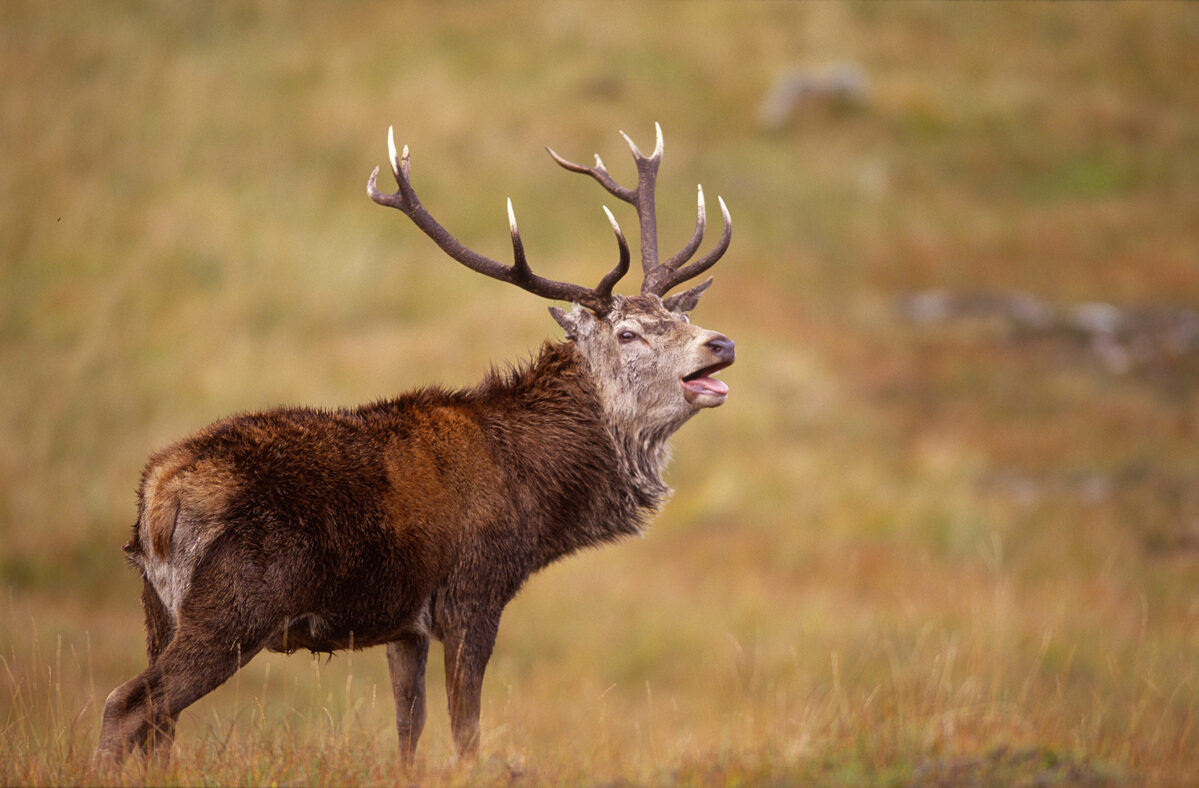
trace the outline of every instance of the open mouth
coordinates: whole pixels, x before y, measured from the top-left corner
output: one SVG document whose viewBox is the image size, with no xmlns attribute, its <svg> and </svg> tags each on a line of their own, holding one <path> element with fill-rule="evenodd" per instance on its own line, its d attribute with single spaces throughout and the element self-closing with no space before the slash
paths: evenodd
<svg viewBox="0 0 1199 788">
<path fill-rule="evenodd" d="M 729 366 L 733 362 L 722 362 L 698 370 L 682 378 L 681 383 L 684 390 L 684 395 L 688 401 L 694 402 L 694 398 L 705 395 L 722 398 L 727 396 L 729 389 L 726 383 L 713 377 L 714 374 Z"/>
</svg>

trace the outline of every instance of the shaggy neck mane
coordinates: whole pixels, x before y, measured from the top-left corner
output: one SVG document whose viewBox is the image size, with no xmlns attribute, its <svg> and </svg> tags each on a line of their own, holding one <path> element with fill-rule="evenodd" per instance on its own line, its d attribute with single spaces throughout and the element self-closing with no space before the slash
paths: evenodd
<svg viewBox="0 0 1199 788">
<path fill-rule="evenodd" d="M 564 509 L 566 521 L 561 524 L 589 543 L 605 542 L 640 532 L 648 516 L 659 509 L 671 492 L 659 475 L 668 457 L 666 441 L 676 428 L 635 431 L 621 425 L 606 412 L 587 364 L 573 343 L 546 343 L 537 357 L 521 365 L 502 370 L 493 369 L 479 386 L 467 393 L 467 398 L 482 400 L 502 414 L 493 427 L 503 426 L 518 475 L 549 489 L 563 490 L 571 505 Z M 545 513 L 551 521 L 563 517 L 563 512 Z M 582 547 L 572 539 L 567 552 Z"/>
<path fill-rule="evenodd" d="M 580 353 L 572 342 L 558 343 L 545 342 L 539 356 L 529 362 L 502 372 L 493 369 L 479 389 L 504 392 L 533 411 L 544 409 L 553 412 L 557 406 L 583 402 L 587 412 L 597 414 L 602 421 L 621 460 L 621 466 L 637 484 L 644 496 L 641 505 L 656 509 L 672 491 L 661 480 L 661 473 L 669 459 L 668 440 L 680 425 L 624 425 L 604 409 L 597 386 Z"/>
</svg>

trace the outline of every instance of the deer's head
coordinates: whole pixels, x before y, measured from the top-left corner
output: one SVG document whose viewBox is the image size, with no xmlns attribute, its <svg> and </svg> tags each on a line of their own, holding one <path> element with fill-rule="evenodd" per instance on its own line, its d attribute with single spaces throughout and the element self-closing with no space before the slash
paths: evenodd
<svg viewBox="0 0 1199 788">
<path fill-rule="evenodd" d="M 727 250 L 732 233 L 731 217 L 722 199 L 718 198 L 723 220 L 723 232 L 716 246 L 699 260 L 691 261 L 702 241 L 706 220 L 703 190 L 699 187 L 696 229 L 690 241 L 666 262 L 659 262 L 654 191 L 663 149 L 662 129 L 656 124 L 655 152 L 646 157 L 624 133 L 639 172 L 637 188 L 622 187 L 610 176 L 598 154 L 592 167 L 574 164 L 547 148 L 554 161 L 569 170 L 590 175 L 614 196 L 634 206 L 638 215 L 644 276 L 639 296 L 614 295 L 615 284 L 629 271 L 630 247 L 612 213 L 604 207 L 620 248 L 618 263 L 593 288 L 547 279 L 531 272 L 510 201 L 507 208 L 515 261 L 509 266 L 474 252 L 457 241 L 421 204 L 410 183 L 410 162 L 407 146 L 398 154 L 391 128 L 388 138 L 391 165 L 399 189 L 394 193 L 381 193 L 376 186 L 378 168 L 370 175 L 367 190 L 374 202 L 401 210 L 447 254 L 472 270 L 515 285 L 542 297 L 574 303 L 570 313 L 551 306 L 550 312 L 582 355 L 596 382 L 609 416 L 635 429 L 671 431 L 701 408 L 718 406 L 725 401 L 729 388 L 711 375 L 735 361 L 734 341 L 721 334 L 692 325 L 687 316 L 712 282 L 711 277 L 687 290 L 667 296 L 671 289 L 706 272 Z"/>
</svg>

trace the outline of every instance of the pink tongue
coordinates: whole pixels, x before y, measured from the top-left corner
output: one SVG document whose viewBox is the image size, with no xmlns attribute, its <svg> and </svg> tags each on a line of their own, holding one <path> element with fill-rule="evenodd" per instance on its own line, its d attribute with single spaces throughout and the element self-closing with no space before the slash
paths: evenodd
<svg viewBox="0 0 1199 788">
<path fill-rule="evenodd" d="M 707 392 L 722 396 L 727 395 L 729 390 L 727 384 L 718 379 L 707 377 L 702 377 L 685 381 L 685 386 L 692 391 L 701 392 Z"/>
</svg>

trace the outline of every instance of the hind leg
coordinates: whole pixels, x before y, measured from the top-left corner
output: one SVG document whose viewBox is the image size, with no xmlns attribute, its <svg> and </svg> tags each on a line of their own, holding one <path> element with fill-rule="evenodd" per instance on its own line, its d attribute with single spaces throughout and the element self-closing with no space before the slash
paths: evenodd
<svg viewBox="0 0 1199 788">
<path fill-rule="evenodd" d="M 221 628 L 180 625 L 174 637 L 155 661 L 139 674 L 112 692 L 105 704 L 97 756 L 118 761 L 136 748 L 164 755 L 169 749 L 176 721 L 184 709 L 223 683 L 261 649 L 266 634 L 258 633 L 254 639 L 242 638 Z"/>
<path fill-rule="evenodd" d="M 142 602 L 145 620 L 148 668 L 136 677 L 113 691 L 105 703 L 103 730 L 98 754 L 120 757 L 126 749 L 135 746 L 151 751 L 158 757 L 164 757 L 169 751 L 178 714 L 163 717 L 150 711 L 143 716 L 152 723 L 149 732 L 130 730 L 126 735 L 121 733 L 121 721 L 131 709 L 143 707 L 143 701 L 154 697 L 150 686 L 159 683 L 158 672 L 153 669 L 161 654 L 174 637 L 174 622 L 154 587 L 143 573 Z"/>
<path fill-rule="evenodd" d="M 147 652 L 149 664 L 153 665 L 173 638 L 175 633 L 175 623 L 158 594 L 149 581 L 145 579 L 142 596 L 147 638 Z M 169 715 L 156 726 L 144 747 L 157 759 L 163 761 L 168 760 L 178 714 Z"/>
<path fill-rule="evenodd" d="M 161 671 L 154 666 L 174 635 L 174 622 L 154 587 L 143 572 L 143 586 L 141 598 L 145 621 L 148 668 L 115 689 L 106 700 L 103 714 L 100 742 L 95 756 L 119 761 L 134 746 L 145 749 L 153 744 L 158 752 L 168 748 L 173 735 L 175 716 L 168 716 L 164 719 L 147 706 L 153 702 L 155 688 L 161 683 Z M 149 727 L 143 731 L 127 719 L 137 709 Z"/>
<path fill-rule="evenodd" d="M 226 631 L 199 626 L 182 626 L 154 663 L 111 693 L 104 707 L 98 755 L 119 760 L 135 748 L 162 752 L 169 748 L 178 716 L 187 707 L 222 684 L 261 649 L 266 635 L 260 635 L 253 640 L 239 639 Z"/>
<path fill-rule="evenodd" d="M 105 704 L 97 756 L 119 760 L 135 748 L 165 753 L 169 749 L 178 715 L 187 707 L 226 681 L 236 670 L 250 660 L 278 630 L 283 618 L 261 602 L 264 596 L 255 572 L 242 572 L 240 563 L 214 551 L 192 577 L 191 588 L 181 607 L 172 628 L 157 595 L 147 591 L 145 598 L 151 663 L 145 670 L 112 692 Z"/>
</svg>

